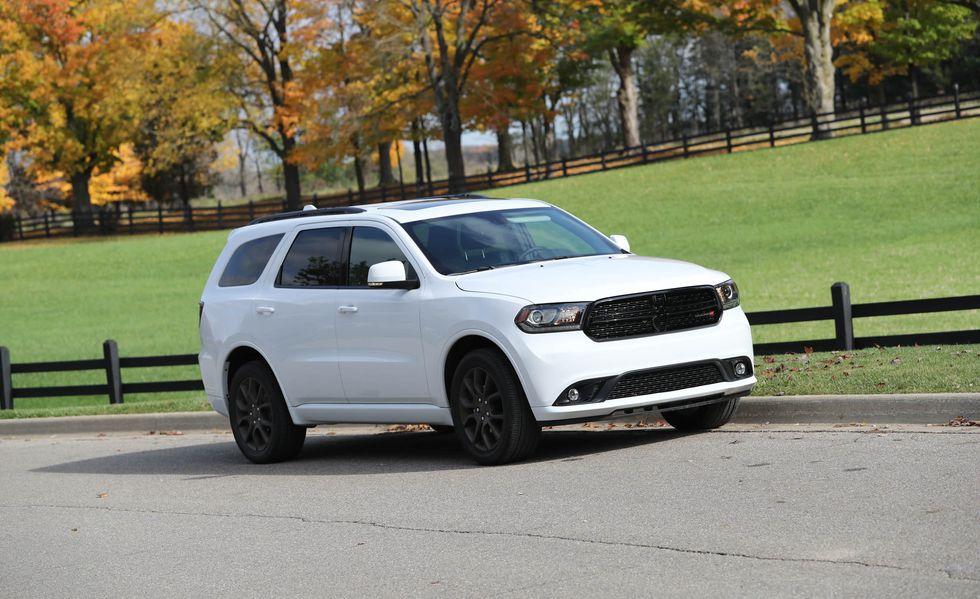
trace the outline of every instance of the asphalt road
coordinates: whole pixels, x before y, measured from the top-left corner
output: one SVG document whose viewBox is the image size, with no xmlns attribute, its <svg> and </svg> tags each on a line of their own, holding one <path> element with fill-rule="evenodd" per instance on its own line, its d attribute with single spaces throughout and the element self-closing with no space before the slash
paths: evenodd
<svg viewBox="0 0 980 599">
<path fill-rule="evenodd" d="M 244 462 L 227 434 L 22 438 L 0 439 L 0 597 L 178 596 L 499 596 L 927 596 L 978 597 L 980 586 L 980 429 L 934 427 L 858 428 L 783 427 L 779 431 L 744 426 L 684 437 L 668 429 L 595 430 L 576 427 L 547 433 L 535 461 L 495 468 L 474 467 L 457 449 L 453 439 L 430 432 L 371 434 L 356 428 L 310 438 L 299 462 L 258 467 Z"/>
</svg>

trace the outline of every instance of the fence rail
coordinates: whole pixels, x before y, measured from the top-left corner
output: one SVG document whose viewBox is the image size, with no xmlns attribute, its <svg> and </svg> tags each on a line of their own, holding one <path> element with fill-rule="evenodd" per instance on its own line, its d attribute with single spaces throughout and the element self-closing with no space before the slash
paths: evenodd
<svg viewBox="0 0 980 599">
<path fill-rule="evenodd" d="M 196 354 L 132 357 L 119 357 L 117 342 L 108 339 L 103 345 L 103 359 L 93 359 L 12 364 L 9 349 L 0 345 L 0 409 L 13 409 L 16 398 L 44 398 L 74 396 L 107 396 L 110 404 L 121 404 L 128 394 L 199 391 L 204 389 L 202 380 L 185 380 L 125 383 L 122 379 L 122 368 L 168 367 L 198 364 Z M 831 288 L 831 306 L 754 312 L 746 314 L 752 327 L 779 324 L 834 320 L 836 338 L 755 344 L 753 349 L 756 355 L 817 351 L 850 350 L 879 346 L 980 343 L 980 329 L 865 337 L 854 337 L 853 318 L 971 310 L 980 309 L 980 295 L 857 304 L 851 304 L 849 286 L 845 283 L 835 283 Z M 106 384 L 33 387 L 14 387 L 12 374 L 62 372 L 88 370 L 105 370 Z"/>
<path fill-rule="evenodd" d="M 639 146 L 605 150 L 589 155 L 543 162 L 508 171 L 472 174 L 458 181 L 443 180 L 393 185 L 320 196 L 308 196 L 303 200 L 326 207 L 409 199 L 455 192 L 478 191 L 524 183 L 671 160 L 789 145 L 830 137 L 857 135 L 961 119 L 980 117 L 980 92 L 962 93 L 954 86 L 954 93 L 874 106 L 866 102 L 857 108 L 770 123 L 768 127 L 726 128 Z M 120 204 L 86 213 L 52 211 L 36 217 L 8 216 L 6 225 L 0 220 L 0 241 L 87 235 L 116 235 L 213 230 L 241 226 L 260 216 L 276 213 L 286 208 L 285 200 L 275 199 L 244 204 L 170 208 L 137 208 L 131 205 L 125 211 Z"/>
</svg>

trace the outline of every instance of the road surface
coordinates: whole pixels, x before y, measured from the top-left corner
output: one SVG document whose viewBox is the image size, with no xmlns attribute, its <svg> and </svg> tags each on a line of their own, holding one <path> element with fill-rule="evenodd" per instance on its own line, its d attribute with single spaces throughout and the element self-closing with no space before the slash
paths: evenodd
<svg viewBox="0 0 980 599">
<path fill-rule="evenodd" d="M 449 437 L 429 432 L 378 433 L 366 428 L 316 429 L 297 462 L 261 467 L 243 461 L 228 434 L 8 438 L 0 440 L 0 593 L 3 597 L 182 596 L 612 596 L 980 596 L 980 429 L 939 427 L 850 428 L 781 426 L 777 431 L 744 425 L 705 434 L 681 435 L 666 428 L 623 429 L 569 427 L 548 432 L 534 461 L 494 468 L 473 466 Z"/>
</svg>

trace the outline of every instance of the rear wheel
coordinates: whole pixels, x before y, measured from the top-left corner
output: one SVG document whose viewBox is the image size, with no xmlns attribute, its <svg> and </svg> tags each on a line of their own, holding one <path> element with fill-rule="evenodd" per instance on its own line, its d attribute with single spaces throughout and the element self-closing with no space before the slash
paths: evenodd
<svg viewBox="0 0 980 599">
<path fill-rule="evenodd" d="M 540 428 L 529 407 L 519 380 L 508 362 L 496 351 L 481 349 L 467 354 L 460 362 L 454 374 L 451 387 L 452 414 L 457 437 L 467 452 L 480 464 L 495 465 L 524 459 L 535 451 L 540 433 Z"/>
<path fill-rule="evenodd" d="M 705 430 L 717 428 L 729 422 L 734 414 L 740 398 L 736 397 L 728 400 L 702 406 L 691 408 L 664 412 L 661 414 L 665 421 L 676 429 L 683 431 L 690 431 Z"/>
<path fill-rule="evenodd" d="M 294 425 L 275 377 L 267 365 L 259 361 L 251 361 L 237 370 L 229 386 L 229 416 L 234 437 L 239 448 L 246 458 L 255 463 L 271 463 L 292 459 L 301 451 L 306 435 L 306 428 Z"/>
</svg>

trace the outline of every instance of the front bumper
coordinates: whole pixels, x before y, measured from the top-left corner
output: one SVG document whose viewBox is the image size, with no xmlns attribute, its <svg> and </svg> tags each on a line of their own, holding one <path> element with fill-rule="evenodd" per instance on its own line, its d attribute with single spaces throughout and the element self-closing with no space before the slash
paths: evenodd
<svg viewBox="0 0 980 599">
<path fill-rule="evenodd" d="M 520 374 L 533 413 L 539 422 L 602 418 L 627 409 L 639 409 L 687 399 L 741 395 L 748 393 L 756 382 L 755 376 L 659 393 L 569 405 L 553 405 L 558 397 L 573 384 L 590 379 L 612 379 L 626 373 L 699 362 L 724 361 L 743 356 L 752 359 L 752 340 L 747 320 L 740 307 L 725 312 L 718 323 L 711 326 L 646 337 L 596 343 L 580 331 L 534 335 L 524 334 L 520 337 L 521 349 Z"/>
</svg>

